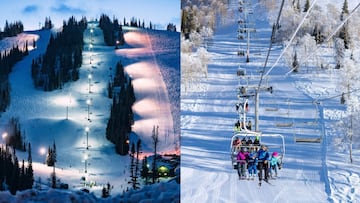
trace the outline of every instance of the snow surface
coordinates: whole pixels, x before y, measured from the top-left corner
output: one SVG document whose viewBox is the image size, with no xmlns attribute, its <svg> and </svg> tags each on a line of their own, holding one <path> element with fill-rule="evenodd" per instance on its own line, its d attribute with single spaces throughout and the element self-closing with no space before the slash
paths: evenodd
<svg viewBox="0 0 360 203">
<path fill-rule="evenodd" d="M 348 153 L 338 152 L 332 142 L 337 133 L 332 130 L 345 111 L 345 106 L 340 104 L 340 99 L 332 96 L 341 94 L 337 88 L 339 77 L 339 70 L 302 69 L 300 74 L 285 75 L 289 70 L 283 59 L 264 81 L 263 85 L 273 87 L 274 93 L 260 92 L 260 130 L 265 134 L 280 134 L 285 137 L 286 151 L 283 167 L 279 172 L 279 177 L 275 180 L 270 180 L 270 184 L 263 183 L 260 188 L 257 180 L 239 180 L 236 170 L 232 168 L 229 149 L 234 124 L 239 117 L 235 110 L 235 105 L 238 101 L 236 88 L 240 85 L 258 85 L 260 72 L 263 68 L 271 34 L 271 22 L 267 21 L 265 16 L 267 11 L 257 3 L 255 10 L 260 15 L 253 15 L 257 31 L 255 37 L 251 40 L 250 63 L 245 63 L 245 58 L 239 58 L 236 53 L 240 43 L 237 39 L 237 17 L 227 19 L 227 23 L 218 27 L 211 42 L 207 47 L 212 59 L 208 66 L 208 78 L 201 80 L 197 86 L 186 92 L 181 92 L 181 198 L 181 202 L 245 202 L 253 203 L 262 202 L 360 202 L 360 152 L 358 146 L 353 152 L 354 163 L 350 164 Z M 279 46 L 274 46 L 270 56 L 268 67 L 272 65 L 280 54 L 283 47 Z M 322 143 L 296 143 L 294 138 L 322 138 Z M 246 70 L 246 82 L 240 83 L 236 74 L 239 65 Z M 280 144 L 279 140 L 263 137 L 265 143 Z M 249 116 L 254 119 L 254 102 L 251 98 Z M 333 49 L 321 49 L 319 53 L 329 54 Z M 231 10 L 237 10 L 238 3 L 234 3 Z M 288 123 L 291 127 L 277 127 Z M 333 64 L 334 59 L 329 58 L 328 63 Z M 247 46 L 241 42 L 242 48 Z"/>
<path fill-rule="evenodd" d="M 112 100 L 107 98 L 107 86 L 110 76 L 114 74 L 116 62 L 121 61 L 128 75 L 133 78 L 136 102 L 133 108 L 135 115 L 135 121 L 130 142 L 138 138 L 142 140 L 142 149 L 143 155 L 151 155 L 153 151 L 151 139 L 153 126 L 159 125 L 159 136 L 158 153 L 179 153 L 180 121 L 180 105 L 179 100 L 180 90 L 179 33 L 173 32 L 144 30 L 124 27 L 126 45 L 117 50 L 104 44 L 102 32 L 95 22 L 90 22 L 84 33 L 83 65 L 80 69 L 80 77 L 78 81 L 65 84 L 62 89 L 48 92 L 34 88 L 30 72 L 32 59 L 44 53 L 51 34 L 49 30 L 26 32 L 15 37 L 5 39 L 1 41 L 1 51 L 15 43 L 22 42 L 29 39 L 37 38 L 36 49 L 30 51 L 28 56 L 16 64 L 9 78 L 11 85 L 11 103 L 7 111 L 1 114 L 0 127 L 0 134 L 6 131 L 6 124 L 11 117 L 18 117 L 26 140 L 31 142 L 34 173 L 36 182 L 44 189 L 48 188 L 48 179 L 53 168 L 44 165 L 45 155 L 40 153 L 41 148 L 46 149 L 55 142 L 57 150 L 57 161 L 55 170 L 58 178 L 63 182 L 69 184 L 70 190 L 78 190 L 82 188 L 88 188 L 93 195 L 99 197 L 101 193 L 102 186 L 108 182 L 115 187 L 110 194 L 115 195 L 121 194 L 130 187 L 128 183 L 130 175 L 129 164 L 130 156 L 120 156 L 116 154 L 114 145 L 105 138 L 105 130 Z M 169 183 L 152 188 L 148 187 L 137 194 L 138 198 L 146 200 L 153 191 L 159 190 L 165 193 L 160 200 L 178 200 L 180 191 L 179 184 Z M 40 198 L 47 199 L 46 193 L 50 196 L 54 196 L 54 202 L 59 202 L 64 192 L 51 190 L 43 192 L 25 192 L 18 197 L 8 197 L 1 195 L 1 202 L 6 201 L 12 202 L 16 198 L 22 200 L 23 196 L 32 195 L 33 193 L 40 194 Z M 80 181 L 81 177 L 86 177 L 86 183 L 96 182 L 97 186 L 91 188 Z M 17 152 L 19 160 L 27 159 L 27 153 Z M 64 193 L 70 198 L 82 199 L 82 195 Z M 89 150 L 86 150 L 86 127 L 90 128 L 88 136 Z M 89 196 L 90 202 L 100 201 Z M 92 36 L 89 29 L 94 28 Z M 93 47 L 89 48 L 91 39 Z M 93 75 L 90 81 L 88 74 Z M 87 100 L 92 101 L 89 107 Z"/>
</svg>

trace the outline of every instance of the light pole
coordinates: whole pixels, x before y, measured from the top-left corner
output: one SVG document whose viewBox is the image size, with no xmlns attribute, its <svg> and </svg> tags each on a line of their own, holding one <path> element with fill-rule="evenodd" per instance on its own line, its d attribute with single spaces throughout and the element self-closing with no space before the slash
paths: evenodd
<svg viewBox="0 0 360 203">
<path fill-rule="evenodd" d="M 93 30 L 94 31 L 91 27 L 90 32 L 91 36 L 90 34 L 91 39 L 90 41 L 92 44 L 93 40 L 92 38 L 93 34 Z"/>
<path fill-rule="evenodd" d="M 89 130 L 90 130 L 88 126 L 87 125 L 85 129 L 86 135 L 86 148 L 88 151 L 89 147 L 88 142 L 88 138 Z"/>
<path fill-rule="evenodd" d="M 84 156 L 85 169 L 85 173 L 87 173 L 87 164 L 88 166 L 87 159 L 88 161 L 88 156 L 86 153 Z"/>
<path fill-rule="evenodd" d="M 88 76 L 88 81 L 89 91 L 89 95 L 91 92 L 91 82 L 92 76 L 90 73 Z"/>
<path fill-rule="evenodd" d="M 93 46 L 91 42 L 89 46 L 90 48 L 90 64 L 92 64 L 92 50 Z"/>
<path fill-rule="evenodd" d="M 88 121 L 90 121 L 90 110 L 91 100 L 89 99 L 88 98 L 86 102 L 87 104 L 88 117 Z"/>
</svg>

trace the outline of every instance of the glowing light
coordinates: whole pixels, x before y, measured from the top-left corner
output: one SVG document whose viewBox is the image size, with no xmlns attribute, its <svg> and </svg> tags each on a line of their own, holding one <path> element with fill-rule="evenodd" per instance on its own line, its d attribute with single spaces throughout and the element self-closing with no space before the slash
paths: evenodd
<svg viewBox="0 0 360 203">
<path fill-rule="evenodd" d="M 76 100 L 70 95 L 66 96 L 57 96 L 53 101 L 54 104 L 58 106 L 65 106 L 63 107 L 67 106 L 70 107 L 77 106 Z"/>
<path fill-rule="evenodd" d="M 41 155 L 45 155 L 46 151 L 45 147 L 41 147 L 39 151 Z"/>
<path fill-rule="evenodd" d="M 89 99 L 87 99 L 86 103 L 88 104 L 86 105 L 91 105 L 91 100 Z"/>
<path fill-rule="evenodd" d="M 2 135 L 2 138 L 5 139 L 8 135 L 7 131 L 6 133 L 5 131 Z"/>
<path fill-rule="evenodd" d="M 85 128 L 86 133 L 87 131 L 88 133 L 90 129 L 87 125 Z"/>
</svg>

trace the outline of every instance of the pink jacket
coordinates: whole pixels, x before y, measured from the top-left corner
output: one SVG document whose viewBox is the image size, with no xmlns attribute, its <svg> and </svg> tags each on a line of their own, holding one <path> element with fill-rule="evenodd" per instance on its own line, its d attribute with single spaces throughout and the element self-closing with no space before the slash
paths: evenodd
<svg viewBox="0 0 360 203">
<path fill-rule="evenodd" d="M 248 156 L 249 153 L 247 152 L 242 152 L 240 151 L 237 156 L 237 160 L 246 160 Z"/>
</svg>

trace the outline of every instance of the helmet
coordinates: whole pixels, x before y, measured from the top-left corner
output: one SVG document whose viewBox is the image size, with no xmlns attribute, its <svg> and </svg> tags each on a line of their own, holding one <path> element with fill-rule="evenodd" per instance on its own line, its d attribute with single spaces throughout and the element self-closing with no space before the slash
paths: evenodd
<svg viewBox="0 0 360 203">
<path fill-rule="evenodd" d="M 272 156 L 276 157 L 277 155 L 278 157 L 278 151 L 277 153 L 276 151 L 272 153 Z"/>
</svg>

